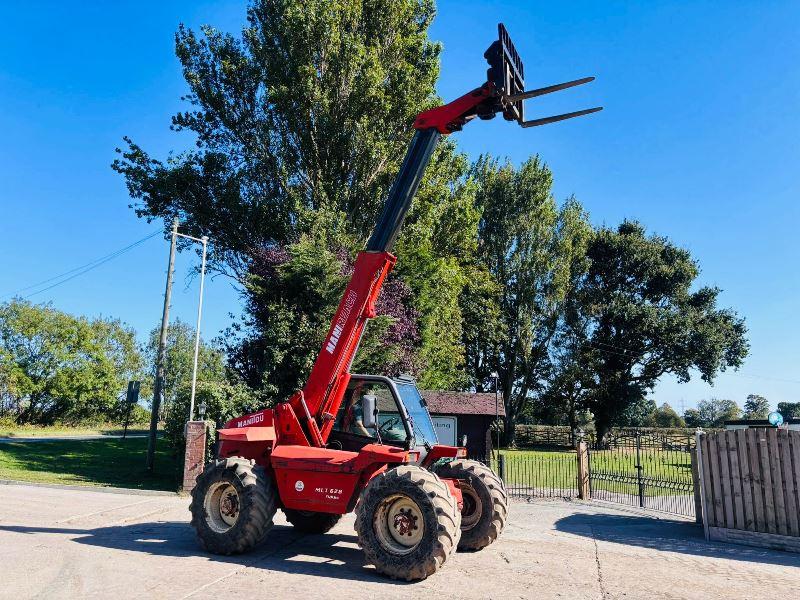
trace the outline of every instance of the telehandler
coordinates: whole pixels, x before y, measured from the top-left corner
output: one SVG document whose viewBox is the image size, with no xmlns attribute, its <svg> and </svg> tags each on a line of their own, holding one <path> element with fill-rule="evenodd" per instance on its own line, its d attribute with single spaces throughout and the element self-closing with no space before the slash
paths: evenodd
<svg viewBox="0 0 800 600">
<path fill-rule="evenodd" d="M 479 550 L 497 540 L 507 521 L 507 496 L 503 481 L 486 465 L 466 458 L 466 448 L 440 445 L 425 402 L 411 378 L 350 374 L 350 367 L 368 320 L 376 316 L 375 305 L 383 283 L 397 260 L 391 251 L 429 160 L 441 136 L 457 131 L 474 118 L 491 119 L 498 113 L 524 127 L 542 125 L 598 111 L 600 107 L 529 121 L 524 120 L 523 100 L 590 82 L 587 78 L 525 92 L 523 64 L 503 24 L 498 25 L 499 37 L 484 54 L 489 63 L 487 82 L 454 101 L 418 114 L 413 125 L 416 131 L 373 234 L 356 260 L 354 271 L 304 388 L 272 408 L 230 420 L 219 432 L 217 459 L 207 464 L 192 493 L 191 520 L 201 546 L 208 551 L 226 555 L 248 551 L 264 540 L 278 508 L 298 531 L 321 534 L 331 529 L 344 514 L 356 510 L 355 530 L 367 561 L 386 576 L 413 581 L 434 574 L 456 549 Z"/>
</svg>

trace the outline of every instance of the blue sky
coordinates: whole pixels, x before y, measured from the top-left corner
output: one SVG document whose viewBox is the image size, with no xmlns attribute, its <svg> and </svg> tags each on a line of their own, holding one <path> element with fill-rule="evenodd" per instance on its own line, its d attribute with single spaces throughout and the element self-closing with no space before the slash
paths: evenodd
<svg viewBox="0 0 800 600">
<path fill-rule="evenodd" d="M 748 393 L 761 393 L 772 401 L 800 400 L 798 296 L 800 252 L 797 237 L 800 148 L 800 69 L 800 5 L 796 2 L 485 2 L 441 0 L 431 36 L 444 42 L 440 94 L 448 100 L 481 83 L 486 69 L 481 54 L 494 37 L 496 21 L 504 21 L 525 61 L 528 88 L 590 75 L 598 76 L 595 83 L 528 104 L 529 115 L 541 116 L 602 104 L 606 109 L 596 116 L 526 131 L 500 120 L 471 124 L 456 138 L 460 147 L 474 157 L 483 152 L 507 156 L 516 163 L 538 152 L 554 171 L 558 198 L 573 194 L 588 208 L 594 223 L 614 225 L 624 218 L 634 218 L 691 250 L 702 266 L 701 283 L 722 287 L 721 303 L 747 317 L 752 354 L 739 374 L 722 374 L 713 389 L 698 380 L 682 386 L 665 379 L 654 397 L 679 409 L 714 395 L 743 402 Z M 179 97 L 186 91 L 173 50 L 173 34 L 180 21 L 194 28 L 205 22 L 227 31 L 239 31 L 244 20 L 244 2 L 13 3 L 5 7 L 0 53 L 0 251 L 4 257 L 0 278 L 0 302 L 20 289 L 96 259 L 158 230 L 158 226 L 135 218 L 121 178 L 108 167 L 123 135 L 129 135 L 157 157 L 190 141 L 168 130 L 169 117 L 183 106 Z M 167 254 L 167 244 L 157 235 L 129 252 L 69 282 L 31 297 L 73 313 L 119 317 L 143 333 L 159 322 Z M 212 338 L 240 311 L 241 301 L 229 281 L 219 277 L 207 283 L 204 335 Z M 198 257 L 186 251 L 179 256 L 172 315 L 193 322 L 198 282 L 188 276 Z"/>
</svg>

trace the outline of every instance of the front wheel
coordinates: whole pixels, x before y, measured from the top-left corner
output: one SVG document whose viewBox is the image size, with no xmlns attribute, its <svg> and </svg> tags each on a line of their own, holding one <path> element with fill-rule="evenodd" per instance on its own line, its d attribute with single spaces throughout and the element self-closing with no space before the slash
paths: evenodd
<svg viewBox="0 0 800 600">
<path fill-rule="evenodd" d="M 261 542 L 271 527 L 276 509 L 276 493 L 274 485 L 262 467 L 255 465 L 254 461 L 241 458 L 229 458 L 209 463 L 202 474 L 197 478 L 197 485 L 192 491 L 192 500 L 190 508 L 192 516 L 191 522 L 201 546 L 209 552 L 225 555 L 236 554 L 248 551 Z"/>
<path fill-rule="evenodd" d="M 441 478 L 458 480 L 463 499 L 463 508 L 461 512 L 461 538 L 458 548 L 462 550 L 479 550 L 491 544 L 497 539 L 504 528 L 507 520 L 508 502 L 504 485 L 491 468 L 479 462 L 470 460 L 454 460 L 439 467 L 436 471 Z"/>
<path fill-rule="evenodd" d="M 362 491 L 356 510 L 356 529 L 359 544 L 364 551 L 367 562 L 375 565 L 377 571 L 393 578 L 411 581 L 424 579 L 438 570 L 456 548 L 460 534 L 460 514 L 455 500 L 446 484 L 433 473 L 414 465 L 402 465 L 375 476 Z"/>
</svg>

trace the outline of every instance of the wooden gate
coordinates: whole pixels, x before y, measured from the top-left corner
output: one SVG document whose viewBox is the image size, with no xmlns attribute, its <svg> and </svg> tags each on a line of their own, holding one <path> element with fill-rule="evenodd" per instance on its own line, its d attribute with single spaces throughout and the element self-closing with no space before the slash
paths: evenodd
<svg viewBox="0 0 800 600">
<path fill-rule="evenodd" d="M 800 551 L 800 431 L 771 428 L 753 428 L 711 433 L 697 432 L 698 468 L 701 485 L 701 500 L 706 538 L 753 545 Z"/>
</svg>

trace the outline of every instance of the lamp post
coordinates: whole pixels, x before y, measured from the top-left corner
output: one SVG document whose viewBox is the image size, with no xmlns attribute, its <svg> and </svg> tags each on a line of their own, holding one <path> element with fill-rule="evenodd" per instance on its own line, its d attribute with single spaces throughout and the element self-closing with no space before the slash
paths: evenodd
<svg viewBox="0 0 800 600">
<path fill-rule="evenodd" d="M 182 237 L 202 244 L 202 252 L 200 282 L 197 321 L 196 326 L 192 376 L 190 406 L 188 420 L 191 421 L 193 417 L 196 391 L 196 385 L 199 351 L 201 324 L 203 300 L 204 288 L 204 281 L 208 241 L 208 237 L 197 238 L 186 234 L 176 233 L 177 237 Z"/>
<path fill-rule="evenodd" d="M 494 379 L 495 395 L 495 413 L 496 411 L 495 420 L 495 425 L 497 428 L 497 455 L 499 461 L 500 451 L 500 439 L 499 416 L 499 375 L 497 371 L 493 371 L 490 376 Z"/>
</svg>

